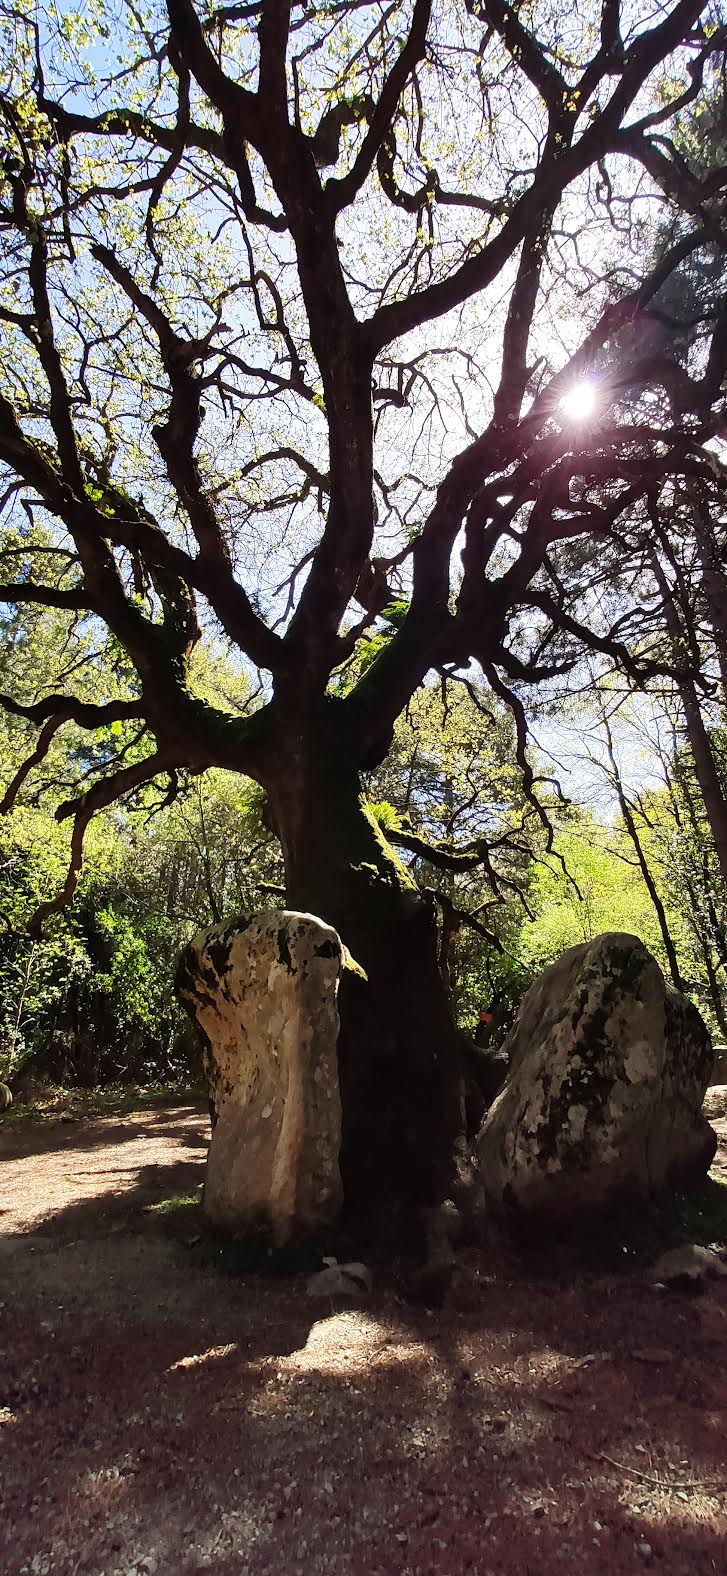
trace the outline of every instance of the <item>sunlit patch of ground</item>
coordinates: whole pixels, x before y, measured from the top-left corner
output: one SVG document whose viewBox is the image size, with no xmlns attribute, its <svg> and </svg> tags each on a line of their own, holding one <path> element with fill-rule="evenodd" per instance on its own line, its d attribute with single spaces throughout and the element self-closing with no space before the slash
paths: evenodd
<svg viewBox="0 0 727 1576">
<path fill-rule="evenodd" d="M 305 1297 L 305 1277 L 221 1276 L 200 1248 L 197 1197 L 209 1128 L 202 1107 L 177 1103 L 163 1108 L 14 1126 L 0 1137 L 3 1193 L 0 1229 L 0 1572 L 9 1576 L 338 1576 L 636 1576 L 644 1569 L 685 1576 L 722 1573 L 727 1525 L 727 1295 L 723 1281 L 696 1297 L 651 1291 L 643 1272 L 644 1237 L 630 1270 L 599 1267 L 586 1274 L 567 1255 L 540 1261 L 534 1277 L 522 1264 L 485 1265 L 465 1305 L 426 1312 L 380 1286 L 358 1307 Z M 688 1204 L 697 1225 L 714 1197 Z"/>
</svg>

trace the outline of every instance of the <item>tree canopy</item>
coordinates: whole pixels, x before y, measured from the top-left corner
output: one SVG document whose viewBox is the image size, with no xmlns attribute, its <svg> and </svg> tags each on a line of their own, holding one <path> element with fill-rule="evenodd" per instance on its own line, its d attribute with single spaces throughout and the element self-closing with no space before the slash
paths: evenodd
<svg viewBox="0 0 727 1576">
<path fill-rule="evenodd" d="M 711 508 L 724 489 L 720 442 L 727 343 L 723 275 L 725 169 L 720 138 L 724 25 L 716 10 L 682 0 L 641 15 L 610 0 L 566 17 L 538 4 L 519 8 L 488 0 L 460 4 L 254 3 L 208 9 L 172 0 L 165 6 L 98 5 L 78 11 L 7 6 L 0 103 L 5 132 L 0 216 L 3 252 L 0 453 L 4 474 L 3 601 L 65 611 L 75 639 L 116 651 L 122 690 L 84 697 L 76 673 L 32 703 L 6 694 L 4 704 L 40 729 L 31 764 L 38 765 L 59 729 L 73 723 L 99 738 L 89 784 L 57 811 L 75 818 L 70 893 L 91 813 L 152 779 L 219 765 L 248 772 L 270 789 L 278 768 L 279 719 L 294 714 L 303 733 L 324 700 L 356 769 L 382 760 L 397 716 L 429 671 L 457 675 L 473 659 L 515 715 L 528 792 L 522 688 L 572 668 L 582 647 L 607 654 L 638 680 L 661 662 L 652 636 L 662 598 L 651 560 L 680 495 Z M 245 711 L 199 692 L 191 658 L 203 630 L 218 629 L 262 679 Z"/>
<path fill-rule="evenodd" d="M 560 795 L 527 747 L 532 714 L 593 683 L 674 686 L 718 866 L 727 875 L 727 806 L 715 730 L 725 626 L 718 586 L 724 531 L 725 238 L 724 19 L 718 5 L 659 3 L 647 14 L 610 0 L 561 15 L 548 3 L 513 6 L 498 0 L 254 0 L 212 8 L 186 0 L 102 0 L 78 10 L 5 1 L 0 66 L 1 165 L 0 588 L 12 648 L 41 619 L 57 621 L 47 669 L 25 686 L 11 660 L 0 703 L 34 738 L 4 791 L 8 810 L 56 758 L 69 779 L 54 814 L 72 827 L 69 870 L 59 892 L 39 903 L 36 928 L 73 895 L 93 814 L 147 793 L 163 806 L 209 769 L 244 774 L 265 790 L 265 820 L 280 838 L 286 903 L 335 925 L 348 952 L 338 997 L 343 1190 L 350 1217 L 365 1230 L 397 1200 L 404 1215 L 454 1194 L 472 1173 L 468 1141 L 494 1085 L 451 1014 L 453 940 L 465 923 L 496 949 L 486 893 L 461 888 L 480 869 L 506 910 L 513 886 L 527 895 L 531 860 L 558 853 L 550 810 Z M 407 815 L 371 777 L 405 744 L 399 718 L 425 717 L 439 684 L 438 741 L 418 785 Z M 472 758 L 473 803 L 460 813 L 452 729 L 466 728 L 468 707 L 500 729 L 500 759 Z M 624 791 L 620 810 L 673 976 L 680 971 L 664 900 L 650 870 L 644 824 Z M 521 784 L 499 803 L 497 773 L 517 765 Z M 225 661 L 213 672 L 205 654 L 219 646 Z M 716 932 L 701 929 L 712 967 Z M 427 870 L 444 875 L 433 897 Z"/>
</svg>

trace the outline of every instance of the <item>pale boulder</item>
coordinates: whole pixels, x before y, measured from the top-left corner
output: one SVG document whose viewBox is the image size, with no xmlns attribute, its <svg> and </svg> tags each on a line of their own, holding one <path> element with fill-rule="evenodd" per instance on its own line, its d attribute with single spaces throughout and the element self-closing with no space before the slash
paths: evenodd
<svg viewBox="0 0 727 1576">
<path fill-rule="evenodd" d="M 704 1115 L 711 1121 L 727 1116 L 727 1084 L 711 1084 L 706 1093 L 703 1104 Z"/>
<path fill-rule="evenodd" d="M 312 915 L 274 910 L 198 933 L 183 953 L 177 977 L 178 992 L 203 1034 L 205 1070 L 215 1114 L 204 1189 L 204 1211 L 212 1226 L 236 1238 L 262 1236 L 278 1247 L 304 1240 L 337 1220 L 343 1203 L 340 1170 L 341 1119 L 337 1051 L 339 1024 L 337 994 L 343 951 L 337 932 Z"/>
<path fill-rule="evenodd" d="M 658 965 L 636 937 L 613 932 L 571 949 L 542 974 L 526 994 L 504 1047 L 511 1065 L 504 1087 L 486 1115 L 477 1139 L 480 1173 L 489 1207 L 515 1221 L 563 1224 L 586 1219 L 613 1206 L 642 1201 L 668 1185 L 693 1182 L 708 1169 L 717 1141 L 701 1109 L 711 1070 L 711 1043 L 699 1012 L 665 981 Z"/>
</svg>

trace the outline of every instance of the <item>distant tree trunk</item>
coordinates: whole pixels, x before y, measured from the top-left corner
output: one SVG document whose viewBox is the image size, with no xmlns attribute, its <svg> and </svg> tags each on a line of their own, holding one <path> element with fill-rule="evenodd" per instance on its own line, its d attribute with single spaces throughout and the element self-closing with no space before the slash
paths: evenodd
<svg viewBox="0 0 727 1576">
<path fill-rule="evenodd" d="M 218 898 L 215 882 L 213 877 L 209 838 L 204 811 L 204 800 L 201 785 L 197 783 L 197 798 L 200 826 L 200 835 L 199 850 L 204 888 L 209 906 L 213 924 L 219 924 L 222 919 L 222 911 Z"/>
<path fill-rule="evenodd" d="M 642 877 L 654 909 L 667 958 L 672 981 L 677 989 L 682 992 L 685 988 L 679 965 L 675 946 L 669 928 L 666 913 L 649 865 L 637 827 L 629 804 L 619 787 L 619 802 L 627 832 L 635 851 Z"/>
<path fill-rule="evenodd" d="M 712 933 L 721 947 L 723 966 L 726 939 L 720 928 L 715 908 L 709 891 L 704 883 L 701 894 L 688 869 L 684 868 L 683 877 L 689 904 L 688 922 L 695 938 L 704 963 L 709 998 L 722 1035 L 727 1039 L 727 1019 L 713 954 L 710 935 L 706 934 L 699 920 L 700 910 L 704 901 Z M 678 800 L 670 780 L 667 787 L 671 810 L 676 827 L 683 837 L 686 833 Z M 686 799 L 694 837 L 699 837 L 699 830 L 690 801 Z"/>
<path fill-rule="evenodd" d="M 669 928 L 666 913 L 638 831 L 631 806 L 626 795 L 618 763 L 614 752 L 612 735 L 607 715 L 603 710 L 601 719 L 604 729 L 613 782 L 627 833 L 634 849 L 642 877 L 653 906 L 667 957 L 672 980 L 678 991 L 685 991 L 673 940 Z"/>
<path fill-rule="evenodd" d="M 453 904 L 449 899 L 444 899 L 442 906 L 443 910 L 442 914 L 438 961 L 441 976 L 448 992 L 452 993 L 456 984 L 455 973 L 455 947 L 461 926 L 461 922 Z"/>
<path fill-rule="evenodd" d="M 725 1013 L 723 1000 L 712 955 L 707 940 L 698 924 L 693 923 L 692 928 L 702 956 L 707 982 L 707 988 L 710 1002 L 722 1035 L 727 1041 L 727 1017 Z M 698 903 L 698 895 L 691 882 L 687 879 L 687 890 L 694 905 Z"/>
<path fill-rule="evenodd" d="M 727 805 L 693 679 L 684 671 L 684 656 L 685 636 L 668 581 L 658 557 L 655 553 L 652 557 L 653 570 L 662 595 L 667 627 L 674 655 L 675 664 L 679 672 L 678 685 L 685 721 L 687 734 L 693 755 L 697 780 L 701 791 L 722 877 L 727 885 Z"/>
<path fill-rule="evenodd" d="M 723 702 L 727 707 L 727 567 L 717 546 L 706 503 L 700 498 L 694 498 L 694 529 L 703 572 L 702 589 L 706 608 L 715 643 L 723 694 Z"/>
</svg>

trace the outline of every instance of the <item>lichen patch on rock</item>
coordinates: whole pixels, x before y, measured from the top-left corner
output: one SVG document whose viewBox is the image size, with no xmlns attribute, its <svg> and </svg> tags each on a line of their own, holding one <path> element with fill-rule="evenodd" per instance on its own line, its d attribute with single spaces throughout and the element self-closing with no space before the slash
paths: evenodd
<svg viewBox="0 0 727 1576">
<path fill-rule="evenodd" d="M 712 1158 L 716 1141 L 701 1108 L 711 1069 L 711 1042 L 697 1010 L 666 983 L 656 962 L 636 937 L 613 932 L 570 950 L 546 970 L 526 994 L 504 1048 L 511 1062 L 507 1082 L 486 1116 L 478 1140 L 480 1168 L 490 1207 L 507 1213 L 564 1223 L 633 1199 L 641 1201 L 665 1186 L 704 1174 Z"/>
</svg>

